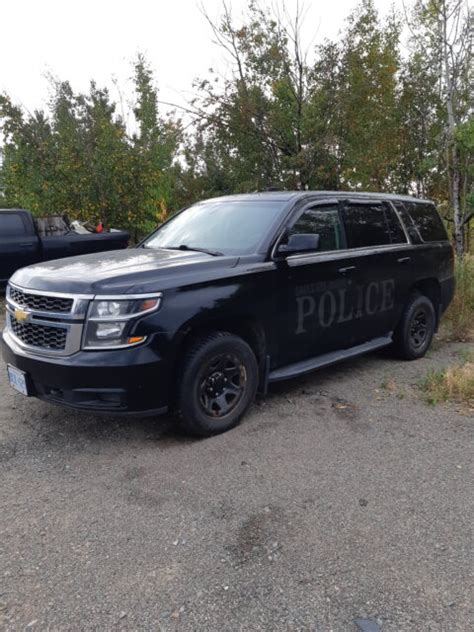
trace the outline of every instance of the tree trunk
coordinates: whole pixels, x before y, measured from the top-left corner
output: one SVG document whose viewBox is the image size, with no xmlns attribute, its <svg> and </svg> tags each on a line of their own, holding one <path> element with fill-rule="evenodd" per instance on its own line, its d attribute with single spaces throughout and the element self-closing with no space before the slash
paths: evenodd
<svg viewBox="0 0 474 632">
<path fill-rule="evenodd" d="M 464 228 L 463 215 L 460 203 L 460 179 L 459 160 L 457 148 L 455 143 L 455 139 L 452 139 L 451 154 L 451 204 L 453 209 L 454 231 L 454 237 L 456 254 L 460 257 L 462 257 L 464 253 Z"/>
<path fill-rule="evenodd" d="M 443 62 L 445 78 L 447 120 L 447 144 L 448 170 L 450 203 L 453 210 L 454 231 L 454 238 L 456 254 L 461 258 L 464 253 L 464 234 L 463 215 L 460 203 L 460 189 L 461 177 L 458 150 L 456 143 L 455 132 L 456 127 L 453 100 L 453 68 L 451 68 L 448 48 L 449 44 L 448 39 L 448 9 L 446 0 L 443 0 L 441 7 L 443 58 Z"/>
</svg>

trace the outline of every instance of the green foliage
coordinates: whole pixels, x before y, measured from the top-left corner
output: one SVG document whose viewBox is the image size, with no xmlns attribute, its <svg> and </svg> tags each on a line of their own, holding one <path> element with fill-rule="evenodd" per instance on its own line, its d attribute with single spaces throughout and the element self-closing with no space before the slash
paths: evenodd
<svg viewBox="0 0 474 632">
<path fill-rule="evenodd" d="M 350 18 L 348 30 L 343 39 L 340 61 L 342 80 L 340 96 L 343 135 L 342 142 L 341 178 L 345 187 L 372 190 L 383 190 L 391 187 L 391 177 L 398 163 L 399 157 L 398 153 L 400 126 L 397 92 L 397 74 L 400 69 L 398 46 L 399 40 L 399 25 L 394 16 L 381 26 L 371 0 L 365 0 Z"/>
<path fill-rule="evenodd" d="M 456 285 L 456 289 L 454 298 L 446 313 L 443 318 L 442 325 L 442 335 L 450 339 L 462 341 L 471 340 L 474 336 L 474 257 L 467 255 L 463 259 L 457 260 L 455 265 Z"/>
<path fill-rule="evenodd" d="M 439 66 L 433 61 L 438 54 L 432 42 L 417 42 L 422 27 L 419 16 L 409 55 L 401 55 L 401 18 L 393 12 L 381 23 L 372 0 L 363 0 L 348 19 L 337 41 L 327 41 L 316 49 L 314 62 L 309 64 L 301 43 L 298 18 L 291 25 L 254 2 L 249 3 L 248 16 L 239 24 L 226 9 L 221 23 L 213 27 L 215 39 L 229 59 L 232 72 L 223 82 L 213 75 L 197 84 L 200 95 L 194 101 L 197 131 L 187 142 L 188 174 L 199 191 L 211 195 L 236 191 L 262 189 L 276 185 L 283 188 L 338 189 L 397 191 L 432 197 L 445 204 L 448 216 L 448 178 L 444 140 L 445 115 L 440 90 Z M 466 190 L 472 191 L 472 176 L 467 171 Z M 472 161 L 472 147 L 465 151 Z"/>
<path fill-rule="evenodd" d="M 304 177 L 304 141 L 303 132 L 307 102 L 307 68 L 302 57 L 297 33 L 293 33 L 293 43 L 290 35 L 277 20 L 255 3 L 250 2 L 248 12 L 248 21 L 243 24 L 236 24 L 227 10 L 218 26 L 213 26 L 215 38 L 230 56 L 233 70 L 231 76 L 222 82 L 211 73 L 211 79 L 199 82 L 200 95 L 193 103 L 197 113 L 197 132 L 188 144 L 187 153 L 198 157 L 190 162 L 192 175 L 210 194 L 261 189 L 274 185 L 297 189 Z"/>
<path fill-rule="evenodd" d="M 445 4 L 454 7 L 458 0 L 411 0 L 409 48 L 405 51 L 401 45 L 402 18 L 394 12 L 381 22 L 372 0 L 363 0 L 349 16 L 337 41 L 326 41 L 312 51 L 305 51 L 300 33 L 305 16 L 298 9 L 293 21 L 273 5 L 249 0 L 246 14 L 238 21 L 225 3 L 220 21 L 207 20 L 230 70 L 224 77 L 211 69 L 208 76 L 194 83 L 196 96 L 185 109 L 188 120 L 185 134 L 178 119 L 161 116 L 152 70 L 142 55 L 133 63 L 135 96 L 132 131 L 128 130 L 108 92 L 92 83 L 87 94 L 75 94 L 67 82 L 54 82 L 49 111 L 26 114 L 5 95 L 0 96 L 0 130 L 4 136 L 3 164 L 0 168 L 0 204 L 24 206 L 39 214 L 61 213 L 130 228 L 136 236 L 154 226 L 170 212 L 204 197 L 270 188 L 372 190 L 405 192 L 436 199 L 451 229 L 453 225 L 452 181 L 454 160 L 449 161 L 447 146 L 446 81 L 441 70 L 439 8 Z M 474 126 L 469 96 L 473 65 L 463 64 L 455 76 L 455 135 L 449 139 L 450 154 L 455 157 L 460 184 L 460 204 L 465 227 L 473 226 L 474 208 Z M 470 55 L 456 44 L 464 59 L 473 61 Z M 467 24 L 459 22 L 459 34 L 466 33 Z M 469 231 L 464 240 L 469 247 Z"/>
<path fill-rule="evenodd" d="M 470 114 L 465 121 L 456 128 L 456 140 L 458 144 L 460 155 L 460 161 L 463 166 L 464 172 L 464 178 L 465 186 L 463 192 L 463 199 L 465 210 L 465 214 L 466 218 L 474 213 L 474 188 L 471 186 L 474 181 L 474 114 Z"/>
<path fill-rule="evenodd" d="M 158 116 L 157 95 L 151 71 L 141 56 L 136 61 L 134 82 L 136 93 L 135 117 L 137 133 L 128 133 L 106 89 L 101 89 L 92 81 L 88 94 L 75 94 L 68 82 L 52 82 L 53 93 L 48 113 L 36 112 L 32 115 L 25 115 L 6 95 L 0 96 L 0 123 L 5 138 L 1 176 L 2 193 L 7 204 L 27 208 L 39 215 L 67 213 L 70 217 L 96 221 L 101 220 L 107 225 L 113 225 L 131 229 L 135 237 L 153 227 L 175 204 L 173 181 L 173 163 L 180 138 L 180 125 L 171 119 L 163 120 Z"/>
<path fill-rule="evenodd" d="M 440 142 L 444 118 L 441 108 L 437 71 L 420 50 L 415 49 L 401 69 L 400 82 L 399 116 L 400 124 L 400 159 L 395 172 L 397 190 L 406 193 L 414 192 L 421 197 L 429 197 L 446 198 L 446 186 L 443 159 L 440 155 Z"/>
</svg>

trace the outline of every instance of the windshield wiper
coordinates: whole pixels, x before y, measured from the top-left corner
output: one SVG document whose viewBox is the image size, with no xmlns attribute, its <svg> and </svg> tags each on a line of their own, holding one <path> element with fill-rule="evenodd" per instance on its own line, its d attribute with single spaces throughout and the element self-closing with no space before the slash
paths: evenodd
<svg viewBox="0 0 474 632">
<path fill-rule="evenodd" d="M 217 251 L 207 249 L 203 248 L 189 246 L 185 244 L 182 244 L 178 246 L 169 246 L 163 247 L 166 249 L 201 252 L 213 256 L 223 256 L 224 253 Z"/>
</svg>

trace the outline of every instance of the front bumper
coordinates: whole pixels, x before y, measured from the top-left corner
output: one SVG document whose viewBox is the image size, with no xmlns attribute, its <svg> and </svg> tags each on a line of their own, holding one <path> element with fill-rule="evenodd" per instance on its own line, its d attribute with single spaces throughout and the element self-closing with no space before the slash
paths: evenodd
<svg viewBox="0 0 474 632">
<path fill-rule="evenodd" d="M 44 357 L 27 352 L 18 345 L 6 329 L 2 335 L 2 354 L 5 362 L 25 372 L 27 376 L 28 388 L 32 395 L 49 402 L 72 408 L 109 413 L 123 413 L 147 415 L 167 412 L 169 401 L 171 368 L 152 344 L 121 350 L 95 351 L 81 351 L 71 356 L 58 358 Z"/>
</svg>

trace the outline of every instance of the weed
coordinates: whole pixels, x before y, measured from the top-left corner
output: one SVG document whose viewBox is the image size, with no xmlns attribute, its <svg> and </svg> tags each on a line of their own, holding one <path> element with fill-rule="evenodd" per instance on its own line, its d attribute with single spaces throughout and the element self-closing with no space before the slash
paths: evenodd
<svg viewBox="0 0 474 632">
<path fill-rule="evenodd" d="M 440 402 L 444 402 L 451 401 L 464 403 L 474 407 L 474 362 L 465 362 L 464 364 L 451 366 L 443 370 L 430 370 L 420 384 L 421 388 L 424 392 L 428 403 L 434 405 Z"/>
<path fill-rule="evenodd" d="M 457 260 L 455 265 L 456 289 L 454 297 L 451 304 L 445 314 L 442 321 L 441 328 L 441 336 L 453 340 L 466 341 L 474 338 L 474 257 L 466 255 L 463 260 Z"/>
</svg>

